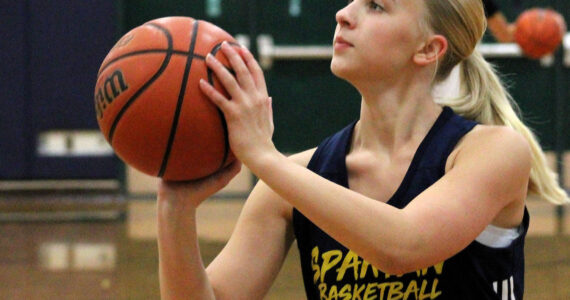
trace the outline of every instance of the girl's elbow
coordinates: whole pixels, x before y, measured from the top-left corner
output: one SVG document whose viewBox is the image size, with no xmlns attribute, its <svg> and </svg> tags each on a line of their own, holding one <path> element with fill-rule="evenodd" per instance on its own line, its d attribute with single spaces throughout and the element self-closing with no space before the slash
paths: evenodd
<svg viewBox="0 0 570 300">
<path fill-rule="evenodd" d="M 417 258 L 420 258 L 421 248 L 414 246 L 402 247 L 390 249 L 381 249 L 377 250 L 376 260 L 371 264 L 383 272 L 388 274 L 397 276 L 416 271 L 423 268 L 421 261 Z"/>
</svg>

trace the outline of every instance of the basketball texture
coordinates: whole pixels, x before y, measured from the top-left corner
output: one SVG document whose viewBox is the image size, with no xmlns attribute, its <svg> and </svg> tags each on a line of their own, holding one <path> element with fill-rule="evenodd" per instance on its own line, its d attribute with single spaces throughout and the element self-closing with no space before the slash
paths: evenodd
<svg viewBox="0 0 570 300">
<path fill-rule="evenodd" d="M 516 19 L 515 40 L 525 54 L 530 58 L 537 59 L 554 52 L 560 45 L 566 30 L 566 25 L 563 17 L 557 12 L 551 9 L 533 8 L 525 11 Z"/>
<path fill-rule="evenodd" d="M 101 131 L 115 152 L 125 163 L 146 174 L 176 181 L 197 179 L 207 176 L 228 165 L 235 159 L 229 147 L 226 124 L 222 113 L 199 89 L 199 79 L 207 79 L 217 90 L 227 95 L 205 63 L 205 57 L 209 52 L 225 65 L 229 66 L 227 59 L 219 50 L 223 41 L 227 41 L 232 45 L 239 47 L 235 39 L 222 29 L 208 22 L 187 17 L 166 17 L 153 20 L 133 29 L 122 37 L 110 51 L 102 63 L 97 78 L 94 100 L 97 120 Z"/>
</svg>

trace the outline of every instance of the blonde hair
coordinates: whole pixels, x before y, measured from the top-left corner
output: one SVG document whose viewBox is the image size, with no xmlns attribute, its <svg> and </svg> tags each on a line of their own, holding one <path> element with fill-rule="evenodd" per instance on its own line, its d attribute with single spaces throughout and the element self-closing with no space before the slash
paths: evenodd
<svg viewBox="0 0 570 300">
<path fill-rule="evenodd" d="M 532 156 L 530 179 L 528 190 L 530 194 L 534 194 L 555 204 L 563 204 L 569 201 L 568 196 L 558 183 L 557 174 L 548 167 L 544 153 L 534 134 L 519 118 L 519 109 L 506 89 L 493 66 L 485 60 L 475 48 L 481 39 L 486 29 L 486 21 L 482 0 L 426 0 L 427 14 L 424 20 L 433 31 L 446 37 L 448 41 L 448 49 L 436 70 L 435 81 L 439 82 L 447 78 L 454 67 L 461 62 L 460 83 L 461 81 L 460 93 L 459 97 L 436 99 L 439 104 L 449 106 L 458 114 L 482 124 L 497 125 L 504 125 L 512 128 L 524 136 L 530 145 Z"/>
</svg>

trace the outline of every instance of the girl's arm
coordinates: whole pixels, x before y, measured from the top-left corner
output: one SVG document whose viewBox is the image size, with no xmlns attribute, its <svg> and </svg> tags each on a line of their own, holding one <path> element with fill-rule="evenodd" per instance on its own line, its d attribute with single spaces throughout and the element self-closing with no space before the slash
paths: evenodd
<svg viewBox="0 0 570 300">
<path fill-rule="evenodd" d="M 498 42 L 507 43 L 514 42 L 514 33 L 516 29 L 515 25 L 508 22 L 503 14 L 499 11 L 498 11 L 487 19 L 488 24 L 488 28 L 492 34 Z"/>
<path fill-rule="evenodd" d="M 208 178 L 202 180 L 183 183 L 160 181 L 157 196 L 157 212 L 159 271 L 160 290 L 162 299 L 214 299 L 214 293 L 205 272 L 199 249 L 196 227 L 196 210 L 199 204 L 224 186 L 237 174 L 240 168 L 240 163 L 234 163 L 228 168 Z"/>
<path fill-rule="evenodd" d="M 502 211 L 510 216 L 502 221 L 514 226 L 521 223 L 530 172 L 530 151 L 524 138 L 508 128 L 495 127 L 478 130 L 465 138 L 451 168 L 444 177 L 422 193 L 402 210 L 362 195 L 326 180 L 308 170 L 289 163 L 278 154 L 272 154 L 248 163 L 251 169 L 275 191 L 331 236 L 381 270 L 393 274 L 401 274 L 434 265 L 458 253 L 476 238 Z"/>
<path fill-rule="evenodd" d="M 158 200 L 158 235 L 160 288 L 162 299 L 262 299 L 275 279 L 293 240 L 291 221 L 292 207 L 260 181 L 253 190 L 245 204 L 230 240 L 213 262 L 205 269 L 200 253 L 196 228 L 196 210 L 199 204 L 210 195 L 222 188 L 237 172 L 235 167 L 202 182 L 196 183 L 174 183 L 162 182 L 159 187 Z M 294 164 L 306 165 L 312 154 L 312 150 L 290 157 Z"/>
<path fill-rule="evenodd" d="M 223 43 L 222 50 L 229 60 L 235 73 L 235 77 L 210 55 L 206 61 L 232 96 L 229 100 L 206 83 L 201 84 L 202 91 L 222 110 L 228 122 L 230 141 L 234 154 L 273 190 L 334 238 L 384 272 L 399 274 L 436 264 L 452 256 L 472 242 L 500 214 L 502 223 L 517 224 L 522 220 L 530 170 L 530 151 L 525 139 L 507 127 L 484 127 L 474 130 L 466 136 L 446 175 L 416 198 L 405 209 L 399 209 L 367 197 L 331 182 L 308 170 L 290 162 L 276 150 L 271 140 L 273 130 L 271 104 L 264 88 L 263 75 L 253 56 L 245 49 L 237 51 Z"/>
</svg>

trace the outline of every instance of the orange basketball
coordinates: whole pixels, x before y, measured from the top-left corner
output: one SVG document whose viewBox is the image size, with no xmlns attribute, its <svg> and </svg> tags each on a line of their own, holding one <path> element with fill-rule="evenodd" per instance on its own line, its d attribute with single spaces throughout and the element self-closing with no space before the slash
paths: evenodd
<svg viewBox="0 0 570 300">
<path fill-rule="evenodd" d="M 219 50 L 222 42 L 227 41 L 239 48 L 234 38 L 222 29 L 208 22 L 187 17 L 166 17 L 150 21 L 133 29 L 122 37 L 110 51 L 102 63 L 99 71 L 95 89 L 95 106 L 97 120 L 101 131 L 118 156 L 126 163 L 144 173 L 170 180 L 189 180 L 205 177 L 236 160 L 229 147 L 225 120 L 222 113 L 199 89 L 199 79 L 205 78 L 220 91 L 227 95 L 205 63 L 206 54 L 213 53 L 225 66 L 230 64 Z"/>
<path fill-rule="evenodd" d="M 554 52 L 560 45 L 566 30 L 566 25 L 563 16 L 551 9 L 532 8 L 522 13 L 518 18 L 516 22 L 515 39 L 517 43 L 521 48 L 525 55 L 533 59 L 537 59 Z"/>
</svg>

